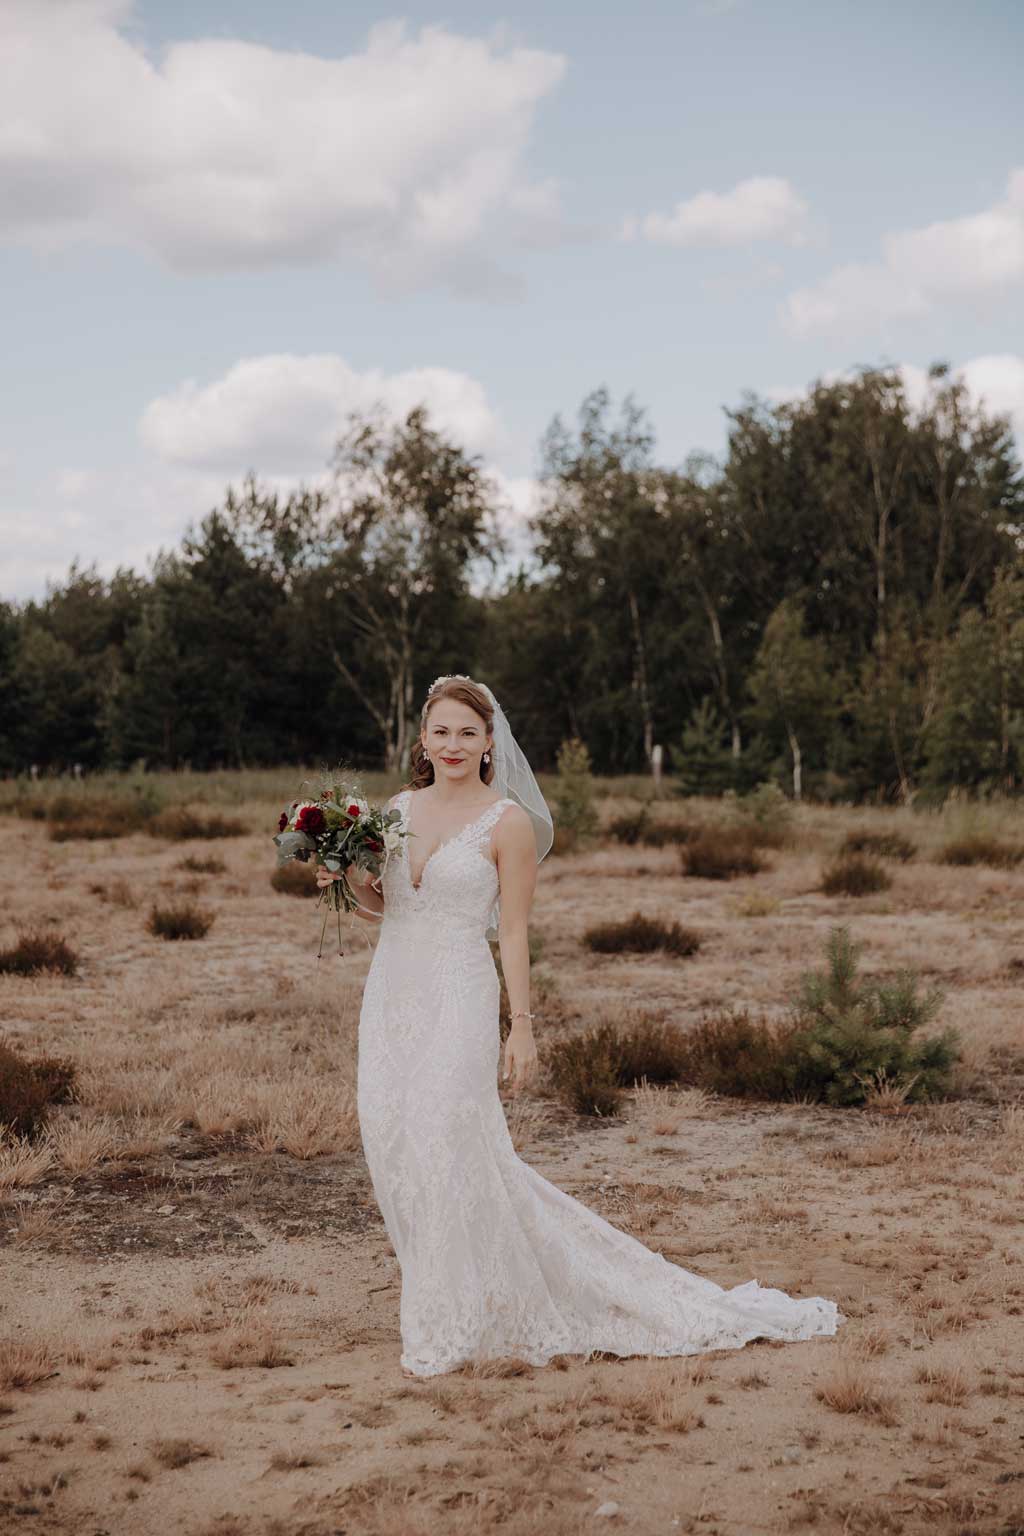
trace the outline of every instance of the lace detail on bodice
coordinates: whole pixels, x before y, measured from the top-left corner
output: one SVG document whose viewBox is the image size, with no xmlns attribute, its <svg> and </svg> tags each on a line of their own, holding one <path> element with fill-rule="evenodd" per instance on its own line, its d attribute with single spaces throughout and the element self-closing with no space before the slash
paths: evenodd
<svg viewBox="0 0 1024 1536">
<path fill-rule="evenodd" d="M 504 797 L 486 808 L 480 815 L 434 849 L 422 869 L 419 887 L 413 885 L 410 857 L 410 838 L 403 838 L 400 846 L 388 861 L 381 881 L 385 905 L 383 926 L 393 919 L 420 919 L 436 927 L 442 923 L 462 930 L 479 929 L 482 936 L 489 922 L 499 890 L 498 870 L 487 852 L 492 831 L 504 811 L 515 802 Z M 412 790 L 405 790 L 396 798 L 396 807 L 402 814 L 402 830 L 409 831 Z"/>
<path fill-rule="evenodd" d="M 400 1316 L 403 1366 L 419 1375 L 435 1375 L 472 1360 L 514 1355 L 540 1366 L 557 1354 L 682 1355 L 739 1346 L 756 1337 L 793 1341 L 834 1333 L 843 1317 L 834 1302 L 822 1297 L 795 1298 L 752 1280 L 728 1289 L 673 1264 L 544 1178 L 515 1153 L 498 1092 L 500 988 L 486 929 L 500 881 L 487 847 L 493 827 L 513 801 L 502 798 L 432 852 L 417 889 L 412 886 L 405 839 L 383 870 L 385 910 L 365 987 L 359 1023 L 357 1089 L 360 1130 L 374 1191 L 402 1273 Z M 406 827 L 412 790 L 397 799 Z"/>
</svg>

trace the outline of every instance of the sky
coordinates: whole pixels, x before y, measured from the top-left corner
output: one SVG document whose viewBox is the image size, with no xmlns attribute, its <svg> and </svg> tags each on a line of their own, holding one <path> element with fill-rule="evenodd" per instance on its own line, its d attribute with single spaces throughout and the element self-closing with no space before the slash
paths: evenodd
<svg viewBox="0 0 1024 1536">
<path fill-rule="evenodd" d="M 557 412 L 570 423 L 588 392 L 606 385 L 617 405 L 629 392 L 650 413 L 661 462 L 681 465 L 690 452 L 725 453 L 728 417 L 748 390 L 777 401 L 866 363 L 899 366 L 919 402 L 930 363 L 948 361 L 986 408 L 1008 413 L 1024 443 L 1024 3 L 1002 0 L 634 0 L 628 7 L 605 0 L 409 0 L 400 8 L 343 0 L 0 0 L 0 599 L 26 601 L 64 578 L 73 559 L 108 576 L 121 564 L 143 572 L 250 472 L 274 489 L 320 480 L 347 413 L 381 400 L 395 413 L 421 402 L 499 481 L 514 549 L 531 507 L 541 436 Z"/>
</svg>

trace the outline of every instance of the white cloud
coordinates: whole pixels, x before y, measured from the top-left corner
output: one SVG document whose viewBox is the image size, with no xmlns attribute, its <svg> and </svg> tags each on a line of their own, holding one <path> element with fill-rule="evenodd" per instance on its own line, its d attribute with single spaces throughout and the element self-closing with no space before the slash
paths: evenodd
<svg viewBox="0 0 1024 1536">
<path fill-rule="evenodd" d="M 279 354 L 242 359 L 219 378 L 203 386 L 190 379 L 146 406 L 138 428 L 144 445 L 166 462 L 240 475 L 252 466 L 260 473 L 311 475 L 324 467 L 349 410 L 367 410 L 380 400 L 393 414 L 404 414 L 421 402 L 427 406 L 433 423 L 450 434 L 471 453 L 493 454 L 501 451 L 505 439 L 480 383 L 468 375 L 436 366 L 388 374 L 376 369 L 358 373 L 336 354 L 291 355 Z"/>
<path fill-rule="evenodd" d="M 782 304 L 781 315 L 788 328 L 797 334 L 852 331 L 880 322 L 926 314 L 942 301 L 992 295 L 1024 280 L 1024 168 L 1011 172 L 1003 199 L 982 213 L 887 235 L 879 261 L 838 266 L 816 285 L 793 291 Z"/>
<path fill-rule="evenodd" d="M 1007 415 L 1020 442 L 1024 447 L 1024 356 L 1006 353 L 978 356 L 950 370 L 952 375 L 964 379 L 972 403 L 983 406 L 989 414 Z M 912 363 L 897 364 L 907 401 L 913 411 L 920 411 L 934 392 L 936 385 L 929 377 L 927 369 Z M 807 387 L 788 385 L 773 385 L 762 392 L 772 404 L 794 402 L 807 397 Z M 825 386 L 854 377 L 854 369 L 825 370 L 820 377 Z"/>
<path fill-rule="evenodd" d="M 785 177 L 764 176 L 741 181 L 729 192 L 702 191 L 688 200 L 679 202 L 670 214 L 651 213 L 638 220 L 627 220 L 624 230 L 626 238 L 641 237 L 652 242 L 681 246 L 741 246 L 764 240 L 782 241 L 794 245 L 806 243 L 808 229 L 808 207 Z"/>
<path fill-rule="evenodd" d="M 79 240 L 146 248 L 180 271 L 356 259 L 368 264 L 379 279 L 405 283 L 443 277 L 479 287 L 493 275 L 489 246 L 549 235 L 559 216 L 553 182 L 532 180 L 522 165 L 538 102 L 558 84 L 566 63 L 561 56 L 425 26 L 416 36 L 392 21 L 371 29 L 364 51 L 333 59 L 215 38 L 174 43 L 154 62 L 123 28 L 133 8 L 117 0 L 4 0 L 0 8 L 0 52 L 6 60 L 5 86 L 0 105 L 0 237 L 52 250 Z"/>
</svg>

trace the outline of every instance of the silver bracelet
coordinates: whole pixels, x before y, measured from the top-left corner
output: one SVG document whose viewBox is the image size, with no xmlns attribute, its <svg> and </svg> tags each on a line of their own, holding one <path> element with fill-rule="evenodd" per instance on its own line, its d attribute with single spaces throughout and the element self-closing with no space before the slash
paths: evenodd
<svg viewBox="0 0 1024 1536">
<path fill-rule="evenodd" d="M 510 1014 L 510 1018 L 525 1017 L 533 1021 L 534 1013 L 524 1010 L 516 1010 Z"/>
</svg>

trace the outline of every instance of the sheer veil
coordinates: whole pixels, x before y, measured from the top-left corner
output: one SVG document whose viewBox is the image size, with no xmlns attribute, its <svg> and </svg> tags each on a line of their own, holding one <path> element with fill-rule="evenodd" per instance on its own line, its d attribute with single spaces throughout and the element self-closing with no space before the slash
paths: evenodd
<svg viewBox="0 0 1024 1536">
<path fill-rule="evenodd" d="M 538 865 L 550 849 L 553 842 L 553 819 L 528 760 L 514 737 L 502 707 L 486 684 L 480 684 L 491 700 L 494 708 L 492 762 L 495 771 L 492 783 L 503 797 L 512 798 L 528 813 L 533 824 Z M 486 935 L 489 940 L 497 940 L 500 898 L 494 902 Z"/>
</svg>

